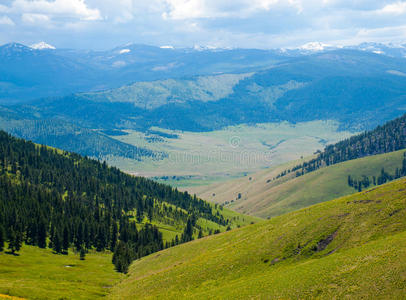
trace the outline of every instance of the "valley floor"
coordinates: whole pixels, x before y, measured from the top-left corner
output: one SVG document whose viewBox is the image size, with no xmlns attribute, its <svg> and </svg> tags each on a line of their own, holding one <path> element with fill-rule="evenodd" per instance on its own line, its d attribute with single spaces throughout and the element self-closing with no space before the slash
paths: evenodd
<svg viewBox="0 0 406 300">
<path fill-rule="evenodd" d="M 243 176 L 248 173 L 271 167 L 309 155 L 331 143 L 351 136 L 353 133 L 346 131 L 338 131 L 339 125 L 336 121 L 313 121 L 294 124 L 288 122 L 230 126 L 221 130 L 206 132 L 190 132 L 153 128 L 154 134 L 134 131 L 127 131 L 127 135 L 110 136 L 119 141 L 156 152 L 164 153 L 168 155 L 165 159 L 159 160 L 152 158 L 143 158 L 141 162 L 123 158 L 107 157 L 108 162 L 132 174 L 151 177 L 161 182 L 184 188 L 194 186 L 206 185 L 215 182 L 224 181 Z M 159 136 L 160 131 L 164 136 Z"/>
</svg>

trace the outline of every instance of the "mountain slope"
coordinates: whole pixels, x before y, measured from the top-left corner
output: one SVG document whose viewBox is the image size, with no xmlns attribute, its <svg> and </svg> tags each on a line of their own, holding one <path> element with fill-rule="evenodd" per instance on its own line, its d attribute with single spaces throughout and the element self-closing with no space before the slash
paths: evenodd
<svg viewBox="0 0 406 300">
<path fill-rule="evenodd" d="M 405 180 L 399 180 L 380 187 L 357 194 L 324 203 L 271 219 L 271 220 L 169 249 L 134 262 L 130 270 L 130 276 L 113 288 L 110 299 L 119 299 L 135 297 L 140 298 L 174 299 L 179 298 L 231 298 L 235 299 L 258 298 L 329 298 L 333 296 L 357 298 L 403 298 L 406 285 L 406 205 Z"/>
<path fill-rule="evenodd" d="M 140 177 L 134 177 L 94 160 L 72 153 L 37 145 L 11 136 L 0 130 L 0 252 L 3 251 L 4 241 L 12 254 L 19 251 L 23 243 L 41 248 L 51 247 L 55 253 L 66 253 L 73 248 L 84 255 L 88 251 L 95 250 L 99 252 L 109 250 L 118 255 L 121 246 L 125 244 L 128 261 L 172 245 L 248 223 L 253 219 L 232 212 L 165 185 Z M 118 263 L 114 261 L 118 271 L 125 272 Z"/>
</svg>

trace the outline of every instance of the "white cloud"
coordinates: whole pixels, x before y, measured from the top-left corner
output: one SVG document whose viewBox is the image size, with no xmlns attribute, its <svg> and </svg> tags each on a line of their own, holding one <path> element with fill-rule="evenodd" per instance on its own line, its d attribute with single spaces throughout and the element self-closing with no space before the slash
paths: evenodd
<svg viewBox="0 0 406 300">
<path fill-rule="evenodd" d="M 11 23 L 5 17 L 16 23 L 12 30 L 7 26 L 0 26 L 0 40 L 32 43 L 46 38 L 59 47 L 97 48 L 102 49 L 111 48 L 131 42 L 160 45 L 173 45 L 177 47 L 191 47 L 195 45 L 215 45 L 221 47 L 253 47 L 262 48 L 299 46 L 311 41 L 321 41 L 331 44 L 346 44 L 367 41 L 406 42 L 406 0 L 0 0 L 0 24 Z"/>
<path fill-rule="evenodd" d="M 166 19 L 180 20 L 187 19 L 210 18 L 244 17 L 250 16 L 258 12 L 265 11 L 269 11 L 272 9 L 288 8 L 297 10 L 299 12 L 303 9 L 301 0 L 238 0 L 230 1 L 208 0 L 162 0 L 166 5 L 166 11 L 162 13 L 163 18 Z"/>
<path fill-rule="evenodd" d="M 0 25 L 8 25 L 12 26 L 16 24 L 7 16 L 1 16 L 0 19 Z"/>
<path fill-rule="evenodd" d="M 46 15 L 34 13 L 26 13 L 22 14 L 21 18 L 24 23 L 35 24 L 37 25 L 42 24 L 47 24 L 50 20 L 50 18 Z"/>
<path fill-rule="evenodd" d="M 8 7 L 4 5 L 1 5 L 0 3 L 0 12 L 1 12 L 5 13 L 9 11 L 9 7 Z"/>
<path fill-rule="evenodd" d="M 16 13 L 27 14 L 35 15 L 34 14 L 42 15 L 46 15 L 50 18 L 67 18 L 83 20 L 89 21 L 100 20 L 102 19 L 100 13 L 98 9 L 93 9 L 88 7 L 84 0 L 57 0 L 53 1 L 41 0 L 16 0 L 12 3 L 11 10 Z"/>
<path fill-rule="evenodd" d="M 401 2 L 399 1 L 385 6 L 380 10 L 378 12 L 386 14 L 391 14 L 400 15 L 406 13 L 406 2 Z"/>
</svg>

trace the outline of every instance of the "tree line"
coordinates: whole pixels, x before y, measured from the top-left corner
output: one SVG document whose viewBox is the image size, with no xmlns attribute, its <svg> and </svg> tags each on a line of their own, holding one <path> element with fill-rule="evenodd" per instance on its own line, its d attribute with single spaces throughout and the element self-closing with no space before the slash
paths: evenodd
<svg viewBox="0 0 406 300">
<path fill-rule="evenodd" d="M 376 186 L 377 185 L 381 185 L 396 179 L 406 176 L 406 151 L 403 155 L 402 165 L 396 168 L 394 175 L 387 172 L 382 167 L 380 174 L 377 176 L 373 175 L 373 176 L 362 175 L 362 177 L 358 178 L 353 175 L 348 175 L 347 182 L 348 186 L 352 187 L 359 192 L 366 188 L 368 188 L 372 185 Z"/>
<path fill-rule="evenodd" d="M 406 114 L 398 118 L 388 122 L 382 126 L 379 126 L 373 130 L 356 135 L 332 145 L 328 145 L 323 152 L 319 151 L 318 150 L 317 157 L 301 164 L 299 164 L 290 169 L 282 171 L 275 179 L 288 175 L 286 174 L 294 173 L 296 177 L 298 177 L 323 167 L 332 165 L 346 161 L 360 158 L 372 155 L 382 154 L 399 150 L 406 148 Z"/>
</svg>

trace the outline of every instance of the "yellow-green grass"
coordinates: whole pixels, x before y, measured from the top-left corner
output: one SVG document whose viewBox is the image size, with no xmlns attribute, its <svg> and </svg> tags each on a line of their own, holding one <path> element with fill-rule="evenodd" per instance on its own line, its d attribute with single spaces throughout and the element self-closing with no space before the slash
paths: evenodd
<svg viewBox="0 0 406 300">
<path fill-rule="evenodd" d="M 334 121 L 314 121 L 292 124 L 287 122 L 232 126 L 219 130 L 208 132 L 196 132 L 178 131 L 155 128 L 155 130 L 178 135 L 178 139 L 166 138 L 156 142 L 148 142 L 148 137 L 145 133 L 129 130 L 127 135 L 113 136 L 111 137 L 126 143 L 156 151 L 167 153 L 168 157 L 162 160 L 144 158 L 141 162 L 128 159 L 113 157 L 106 157 L 107 161 L 125 171 L 133 174 L 145 176 L 169 176 L 168 180 L 162 181 L 178 187 L 192 186 L 212 183 L 240 176 L 246 172 L 254 172 L 269 166 L 273 166 L 309 155 L 319 149 L 323 149 L 326 143 L 332 143 L 352 135 L 352 133 L 344 131 L 338 131 L 339 124 Z M 179 176 L 172 180 L 172 176 Z"/>
<path fill-rule="evenodd" d="M 397 167 L 401 168 L 404 150 L 362 158 L 341 163 L 312 172 L 296 178 L 294 173 L 276 180 L 272 180 L 281 172 L 294 164 L 290 163 L 276 168 L 256 173 L 240 179 L 218 184 L 189 190 L 204 199 L 218 203 L 228 202 L 227 207 L 242 213 L 259 216 L 264 218 L 279 215 L 318 203 L 356 192 L 347 182 L 348 175 L 361 179 L 363 175 L 378 176 L 383 168 L 390 174 L 394 174 Z M 238 200 L 238 194 L 242 195 Z"/>
<path fill-rule="evenodd" d="M 41 249 L 37 247 L 24 245 L 17 256 L 4 253 L 0 253 L 0 294 L 20 297 L 30 299 L 93 299 L 105 296 L 110 291 L 111 287 L 125 276 L 115 271 L 114 266 L 111 261 L 111 253 L 89 253 L 84 261 L 79 260 L 79 256 L 71 253 L 68 255 L 54 255 L 50 249 Z"/>
<path fill-rule="evenodd" d="M 223 232 L 230 228 L 235 228 L 262 221 L 263 219 L 258 217 L 242 214 L 209 202 L 209 203 L 212 208 L 213 215 L 221 214 L 225 220 L 230 220 L 226 225 L 219 224 L 207 219 L 200 217 L 197 224 L 202 230 L 203 236 L 208 235 L 216 230 Z M 150 223 L 158 227 L 162 235 L 164 242 L 171 242 L 177 235 L 179 239 L 186 225 L 184 222 L 169 218 L 162 219 L 160 220 L 154 217 L 151 221 L 145 216 L 141 223 L 137 222 L 138 229 L 142 228 L 146 223 Z M 132 220 L 136 221 L 136 209 L 128 213 Z M 165 203 L 166 206 L 170 206 L 174 209 L 179 209 L 175 206 L 169 203 Z M 199 237 L 197 229 L 195 231 L 195 238 Z M 180 209 L 184 213 L 188 213 L 185 209 Z"/>
<path fill-rule="evenodd" d="M 330 299 L 334 298 L 401 299 L 406 298 L 406 180 L 402 179 L 370 190 L 312 206 L 301 210 L 280 216 L 264 222 L 198 240 L 159 252 L 134 262 L 130 269 L 130 275 L 113 288 L 109 298 L 114 299 L 208 299 L 212 298 L 227 299 L 284 299 L 315 298 Z"/>
</svg>

